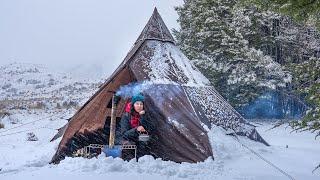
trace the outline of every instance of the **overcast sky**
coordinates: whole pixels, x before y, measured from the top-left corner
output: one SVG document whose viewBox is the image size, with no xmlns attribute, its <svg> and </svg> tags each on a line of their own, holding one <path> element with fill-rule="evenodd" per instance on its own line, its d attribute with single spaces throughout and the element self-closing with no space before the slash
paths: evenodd
<svg viewBox="0 0 320 180">
<path fill-rule="evenodd" d="M 13 62 L 22 62 L 42 64 L 50 67 L 73 66 L 81 64 L 90 64 L 101 65 L 106 72 L 113 71 L 121 62 L 133 44 L 147 22 L 151 15 L 155 6 L 157 7 L 159 12 L 169 29 L 180 27 L 176 21 L 178 17 L 174 7 L 183 3 L 183 0 L 74 0 L 0 0 L 0 65 L 7 64 Z"/>
</svg>

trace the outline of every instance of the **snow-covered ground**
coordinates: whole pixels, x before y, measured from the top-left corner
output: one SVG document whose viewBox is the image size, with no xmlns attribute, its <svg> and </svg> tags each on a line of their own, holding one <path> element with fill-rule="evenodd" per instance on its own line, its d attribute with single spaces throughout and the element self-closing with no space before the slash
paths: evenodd
<svg viewBox="0 0 320 180">
<path fill-rule="evenodd" d="M 5 127 L 4 129 L 0 129 L 0 180 L 25 179 L 42 179 L 71 178 L 86 179 L 90 178 L 143 179 L 219 179 L 223 180 L 230 179 L 252 180 L 259 179 L 277 179 L 282 180 L 288 178 L 266 163 L 236 141 L 234 137 L 225 135 L 226 132 L 222 129 L 214 126 L 209 133 L 211 144 L 214 150 L 215 160 L 208 159 L 207 161 L 195 164 L 185 163 L 180 164 L 172 162 L 164 161 L 147 156 L 142 157 L 138 162 L 133 161 L 127 162 L 120 159 L 107 158 L 101 155 L 97 158 L 90 159 L 78 158 L 67 158 L 57 165 L 53 165 L 47 164 L 51 159 L 60 140 L 60 138 L 54 142 L 49 142 L 52 137 L 56 132 L 54 129 L 60 127 L 66 122 L 62 117 L 68 117 L 73 114 L 73 110 L 68 111 L 48 112 L 36 111 L 32 113 L 25 111 L 20 111 L 10 117 L 6 117 L 1 120 Z M 320 161 L 320 145 L 319 140 L 314 140 L 314 135 L 308 132 L 296 133 L 286 126 L 282 126 L 272 130 L 267 130 L 273 125 L 264 123 L 257 128 L 260 133 L 272 146 L 268 147 L 240 136 L 240 142 L 251 148 L 258 153 L 288 173 L 296 179 L 304 179 L 313 180 L 320 179 L 320 169 L 313 173 L 311 172 Z M 30 129 L 40 139 L 37 141 L 27 141 L 26 133 L 30 131 L 21 132 Z M 25 123 L 39 119 L 40 117 L 45 119 L 15 129 L 7 130 Z M 15 132 L 20 132 L 16 134 L 10 134 Z"/>
<path fill-rule="evenodd" d="M 66 123 L 66 119 L 72 116 L 76 111 L 78 106 L 64 106 L 62 102 L 74 101 L 80 106 L 96 91 L 100 83 L 95 81 L 76 79 L 63 73 L 54 73 L 40 65 L 14 63 L 9 65 L 0 67 L 0 123 L 5 125 L 0 130 L 0 180 L 25 179 L 60 179 L 75 178 L 80 180 L 89 178 L 144 179 L 211 179 L 224 180 L 233 179 L 242 180 L 271 179 L 282 180 L 288 178 L 272 167 L 243 146 L 234 137 L 225 135 L 225 131 L 218 127 L 213 127 L 209 132 L 209 137 L 214 154 L 215 160 L 210 159 L 196 164 L 184 163 L 180 164 L 153 158 L 149 156 L 144 156 L 137 162 L 133 161 L 127 162 L 120 159 L 107 158 L 101 155 L 97 158 L 90 159 L 78 158 L 67 158 L 57 165 L 49 164 L 61 138 L 51 143 L 50 139 L 57 133 L 56 129 L 61 127 Z M 272 145 L 268 147 L 260 143 L 252 141 L 244 137 L 239 137 L 239 141 L 253 150 L 289 174 L 295 179 L 302 179 L 313 180 L 320 179 L 320 169 L 312 173 L 313 169 L 320 163 L 320 141 L 313 139 L 315 135 L 308 132 L 297 133 L 284 126 L 271 130 L 272 124 L 268 123 L 264 123 L 256 127 L 261 136 Z M 31 131 L 37 136 L 38 141 L 27 141 L 27 135 Z"/>
</svg>

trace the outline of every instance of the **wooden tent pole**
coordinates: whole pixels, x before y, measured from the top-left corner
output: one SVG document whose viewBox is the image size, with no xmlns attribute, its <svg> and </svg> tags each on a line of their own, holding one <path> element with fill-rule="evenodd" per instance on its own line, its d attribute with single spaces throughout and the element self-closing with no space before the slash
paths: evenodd
<svg viewBox="0 0 320 180">
<path fill-rule="evenodd" d="M 116 122 L 116 108 L 117 110 L 116 100 L 115 102 L 116 95 L 113 95 L 112 99 L 112 103 L 111 118 L 110 127 L 109 144 L 109 148 L 113 148 L 114 146 L 115 138 Z"/>
</svg>

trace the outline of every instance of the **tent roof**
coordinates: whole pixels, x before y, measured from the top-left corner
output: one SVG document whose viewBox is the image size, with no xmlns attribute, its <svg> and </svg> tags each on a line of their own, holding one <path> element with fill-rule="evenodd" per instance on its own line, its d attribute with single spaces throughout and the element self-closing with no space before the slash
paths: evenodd
<svg viewBox="0 0 320 180">
<path fill-rule="evenodd" d="M 135 43 L 135 45 L 139 42 L 147 39 L 151 39 L 163 41 L 168 41 L 174 43 L 175 43 L 174 39 L 171 34 L 161 17 L 156 8 L 155 7 L 152 15 L 148 22 L 139 36 Z"/>
<path fill-rule="evenodd" d="M 106 81 L 105 84 L 107 84 L 123 69 L 130 63 L 132 58 L 138 50 L 143 45 L 146 40 L 157 40 L 165 42 L 170 42 L 174 44 L 175 44 L 174 38 L 172 36 L 169 30 L 162 19 L 156 7 L 155 7 L 152 15 L 137 39 L 133 46 L 127 54 L 126 56 L 120 65 Z"/>
</svg>

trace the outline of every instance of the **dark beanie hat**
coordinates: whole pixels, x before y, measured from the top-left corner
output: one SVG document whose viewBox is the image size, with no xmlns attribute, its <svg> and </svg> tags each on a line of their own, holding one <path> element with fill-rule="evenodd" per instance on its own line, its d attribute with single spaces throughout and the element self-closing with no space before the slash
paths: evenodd
<svg viewBox="0 0 320 180">
<path fill-rule="evenodd" d="M 144 102 L 144 96 L 142 94 L 138 94 L 133 96 L 132 95 L 131 103 L 133 104 L 138 101 L 140 101 Z"/>
</svg>

